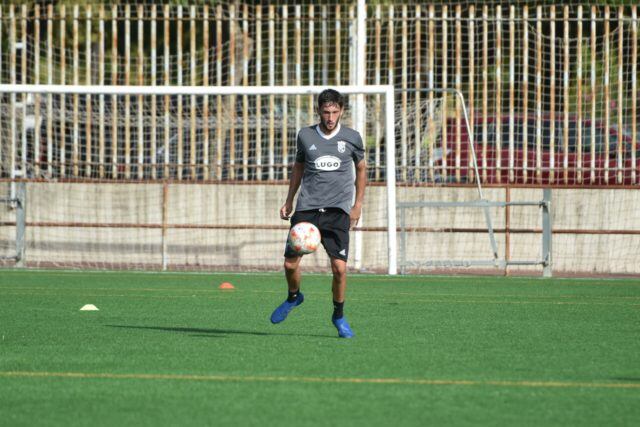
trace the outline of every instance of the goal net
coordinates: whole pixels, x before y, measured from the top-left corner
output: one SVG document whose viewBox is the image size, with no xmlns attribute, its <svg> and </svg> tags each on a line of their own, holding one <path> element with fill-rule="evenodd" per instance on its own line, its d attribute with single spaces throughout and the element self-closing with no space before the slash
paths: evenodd
<svg viewBox="0 0 640 427">
<path fill-rule="evenodd" d="M 296 130 L 316 122 L 313 97 L 321 88 L 307 87 L 125 87 L 44 85 L 40 86 L 4 86 L 1 108 L 2 169 L 8 179 L 7 200 L 15 200 L 15 180 L 27 180 L 28 209 L 25 264 L 39 266 L 76 266 L 89 268 L 178 269 L 278 269 L 287 224 L 278 220 L 277 211 L 285 194 L 290 165 L 295 157 Z M 338 87 L 351 98 L 343 123 L 358 128 L 365 138 L 370 185 L 363 221 L 354 233 L 353 262 L 358 270 L 393 272 L 411 272 L 434 267 L 500 266 L 498 250 L 492 224 L 499 206 L 484 204 L 481 184 L 473 177 L 478 175 L 471 130 L 461 94 L 453 89 L 434 89 L 396 94 L 390 86 Z M 466 188 L 444 189 L 452 180 L 473 185 Z M 316 256 L 316 266 L 325 266 L 327 257 Z"/>
<path fill-rule="evenodd" d="M 486 161 L 494 154 L 481 139 L 486 132 L 486 120 L 471 126 L 466 116 L 464 99 L 457 92 L 439 89 L 405 92 L 396 97 L 397 186 L 398 266 L 401 273 L 472 272 L 503 271 L 507 274 L 551 274 L 552 270 L 563 274 L 598 275 L 639 273 L 633 258 L 640 248 L 640 235 L 633 221 L 633 207 L 640 199 L 637 188 L 579 189 L 570 187 L 502 186 L 482 185 L 492 181 L 498 171 Z"/>
<path fill-rule="evenodd" d="M 313 108 L 316 94 L 325 87 L 190 87 L 27 86 L 0 85 L 0 136 L 3 148 L 0 153 L 6 208 L 2 210 L 5 262 L 15 247 L 15 233 L 20 227 L 15 200 L 17 184 L 26 182 L 26 225 L 24 265 L 40 267 L 122 268 L 129 269 L 215 269 L 274 270 L 280 268 L 288 224 L 279 219 L 278 211 L 286 195 L 289 169 L 295 157 L 297 130 L 318 121 Z M 384 140 L 395 140 L 392 86 L 335 87 L 350 98 L 343 123 L 361 129 L 382 183 L 388 178 L 385 160 L 375 155 L 395 156 L 391 150 L 383 150 Z M 395 214 L 395 202 L 390 204 L 386 185 L 371 193 L 370 205 Z M 371 270 L 389 271 L 390 251 L 381 259 L 372 259 Z M 396 247 L 386 232 L 375 237 L 377 246 Z M 317 253 L 307 265 L 326 267 L 326 256 Z M 395 229 L 387 214 L 383 214 L 385 230 Z"/>
<path fill-rule="evenodd" d="M 474 141 L 474 129 L 471 125 L 464 98 L 460 91 L 450 88 L 429 89 L 400 91 L 396 101 L 397 169 L 398 260 L 400 273 L 432 272 L 437 269 L 446 272 L 463 269 L 493 270 L 514 265 L 526 266 L 538 270 L 543 267 L 546 274 L 550 274 L 550 234 L 546 234 L 546 241 L 539 238 L 534 242 L 527 238 L 523 246 L 529 249 L 512 257 L 511 250 L 520 243 L 504 233 L 505 210 L 517 205 L 525 215 L 514 215 L 514 219 L 530 222 L 532 218 L 541 222 L 543 212 L 548 215 L 549 202 L 525 199 L 506 201 L 492 189 L 483 188 Z M 480 153 L 485 159 L 487 153 Z"/>
</svg>

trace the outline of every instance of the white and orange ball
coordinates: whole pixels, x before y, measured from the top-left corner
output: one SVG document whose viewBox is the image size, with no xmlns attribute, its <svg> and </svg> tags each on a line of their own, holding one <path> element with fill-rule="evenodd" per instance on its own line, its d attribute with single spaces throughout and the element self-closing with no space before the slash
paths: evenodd
<svg viewBox="0 0 640 427">
<path fill-rule="evenodd" d="M 317 227 L 311 223 L 307 222 L 301 222 L 294 225 L 289 232 L 288 240 L 288 244 L 292 250 L 301 255 L 313 253 L 317 249 L 321 241 L 321 236 Z"/>
</svg>

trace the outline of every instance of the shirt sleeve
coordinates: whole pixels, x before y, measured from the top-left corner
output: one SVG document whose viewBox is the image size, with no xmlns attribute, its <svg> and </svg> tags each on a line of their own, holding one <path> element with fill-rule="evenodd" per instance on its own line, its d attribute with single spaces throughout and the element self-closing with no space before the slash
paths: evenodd
<svg viewBox="0 0 640 427">
<path fill-rule="evenodd" d="M 300 163 L 304 163 L 305 161 L 305 155 L 304 146 L 301 139 L 301 132 L 298 132 L 296 146 L 297 144 L 297 149 L 295 159 L 296 162 Z"/>
<path fill-rule="evenodd" d="M 364 159 L 365 152 L 363 142 L 360 134 L 356 132 L 356 137 L 354 141 L 354 148 L 352 153 L 352 157 L 355 164 L 357 164 L 363 159 Z"/>
</svg>

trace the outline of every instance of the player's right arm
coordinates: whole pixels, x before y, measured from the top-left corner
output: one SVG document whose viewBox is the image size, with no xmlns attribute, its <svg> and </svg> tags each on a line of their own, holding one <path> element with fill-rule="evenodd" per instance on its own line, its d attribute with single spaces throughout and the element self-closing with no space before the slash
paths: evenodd
<svg viewBox="0 0 640 427">
<path fill-rule="evenodd" d="M 295 195 L 299 188 L 301 183 L 304 170 L 304 163 L 296 161 L 293 166 L 289 183 L 289 187 L 287 196 L 285 204 L 281 207 L 280 212 L 280 217 L 284 220 L 289 220 L 290 216 L 293 211 L 293 203 Z"/>
</svg>

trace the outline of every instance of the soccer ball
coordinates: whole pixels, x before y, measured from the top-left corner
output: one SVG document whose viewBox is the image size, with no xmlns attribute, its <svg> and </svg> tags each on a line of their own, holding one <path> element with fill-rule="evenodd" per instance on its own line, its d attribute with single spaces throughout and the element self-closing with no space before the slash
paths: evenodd
<svg viewBox="0 0 640 427">
<path fill-rule="evenodd" d="M 321 239 L 320 233 L 317 227 L 311 223 L 307 222 L 300 222 L 293 226 L 289 232 L 288 241 L 289 247 L 298 254 L 302 255 L 314 252 L 319 246 Z"/>
</svg>

